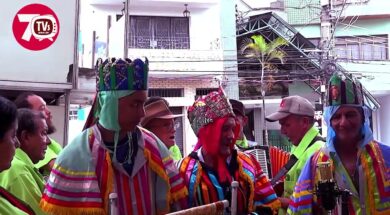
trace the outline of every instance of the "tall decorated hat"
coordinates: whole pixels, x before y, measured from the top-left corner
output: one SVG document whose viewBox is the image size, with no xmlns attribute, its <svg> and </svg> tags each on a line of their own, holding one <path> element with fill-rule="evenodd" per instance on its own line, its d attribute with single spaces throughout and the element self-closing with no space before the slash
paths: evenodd
<svg viewBox="0 0 390 215">
<path fill-rule="evenodd" d="M 96 66 L 97 86 L 97 92 L 106 91 L 131 90 L 147 90 L 148 76 L 148 58 L 144 62 L 138 58 L 133 61 L 129 60 L 131 59 L 112 58 L 105 59 L 107 60 L 98 59 Z"/>
<path fill-rule="evenodd" d="M 364 105 L 364 101 L 362 85 L 359 81 L 355 80 L 348 79 L 343 75 L 335 73 L 332 76 L 329 81 L 327 93 L 327 106 L 351 105 L 362 106 Z"/>
<path fill-rule="evenodd" d="M 200 128 L 213 122 L 218 118 L 222 118 L 226 116 L 235 116 L 231 105 L 222 88 L 217 91 L 215 91 L 197 99 L 194 103 L 188 110 L 188 118 L 191 124 L 191 127 L 197 136 Z"/>
<path fill-rule="evenodd" d="M 93 111 L 91 111 L 85 124 L 84 129 L 89 127 L 96 123 L 96 119 L 100 121 L 98 122 L 107 129 L 118 131 L 120 128 L 118 122 L 118 100 L 137 91 L 148 90 L 148 60 L 143 61 L 139 59 L 134 60 L 117 58 L 109 58 L 105 60 L 98 59 L 95 67 L 96 75 L 96 87 L 97 95 L 95 98 L 93 105 Z"/>
</svg>

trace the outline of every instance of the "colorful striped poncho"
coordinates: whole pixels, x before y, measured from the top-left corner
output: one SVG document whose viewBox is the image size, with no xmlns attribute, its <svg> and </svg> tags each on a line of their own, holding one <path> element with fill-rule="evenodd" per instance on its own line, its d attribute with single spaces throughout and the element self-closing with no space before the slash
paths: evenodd
<svg viewBox="0 0 390 215">
<path fill-rule="evenodd" d="M 51 214 L 108 214 L 109 208 L 109 194 L 114 192 L 118 194 L 118 202 L 119 214 L 124 215 L 129 214 L 163 214 L 171 211 L 171 205 L 186 207 L 178 203 L 183 202 L 188 193 L 184 183 L 165 146 L 151 133 L 141 128 L 137 128 L 138 142 L 138 148 L 131 177 L 113 167 L 109 153 L 102 144 L 101 135 L 96 125 L 85 131 L 66 147 L 57 159 L 46 186 L 41 202 L 42 209 Z"/>
<path fill-rule="evenodd" d="M 260 166 L 254 158 L 241 152 L 234 150 L 227 168 L 235 180 L 239 182 L 237 209 L 238 207 L 238 214 L 244 214 L 254 211 L 258 207 L 269 207 L 275 211 L 280 207 L 280 203 L 267 177 L 262 171 Z M 187 157 L 182 160 L 178 163 L 180 172 L 184 177 L 189 190 L 189 194 L 188 199 L 190 207 L 203 205 L 219 201 L 226 199 L 230 201 L 230 193 L 227 191 L 231 184 L 220 184 L 216 172 L 205 165 L 199 155 L 201 148 L 197 152 L 193 152 Z"/>
<path fill-rule="evenodd" d="M 288 214 L 325 214 L 313 192 L 318 180 L 316 173 L 316 167 L 318 162 L 331 161 L 335 173 L 334 177 L 339 188 L 349 190 L 352 194 L 348 200 L 348 210 L 351 215 L 357 214 L 378 215 L 390 214 L 390 147 L 382 144 L 375 141 L 371 141 L 362 148 L 360 154 L 358 172 L 360 168 L 359 187 L 359 191 L 354 185 L 349 175 L 343 166 L 339 158 L 335 152 L 326 153 L 324 149 L 314 154 L 306 164 L 299 178 L 288 210 Z M 340 214 L 340 201 L 335 210 L 333 210 L 333 214 Z"/>
</svg>

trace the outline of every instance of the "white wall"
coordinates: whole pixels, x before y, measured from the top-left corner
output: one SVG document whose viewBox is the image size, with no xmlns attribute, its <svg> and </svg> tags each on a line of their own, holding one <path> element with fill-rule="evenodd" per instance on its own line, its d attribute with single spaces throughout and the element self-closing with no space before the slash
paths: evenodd
<svg viewBox="0 0 390 215">
<path fill-rule="evenodd" d="M 69 121 L 69 125 L 68 140 L 68 144 L 71 143 L 74 138 L 79 134 L 80 134 L 83 128 L 88 115 L 91 109 L 91 106 L 88 106 L 84 107 L 84 119 L 70 120 Z"/>
<path fill-rule="evenodd" d="M 75 0 L 69 1 L 36 0 L 38 1 L 1 1 L 0 6 L 0 46 L 2 51 L 0 53 L 0 64 L 3 68 L 0 75 L 0 79 L 5 80 L 11 80 L 35 82 L 64 83 L 68 82 L 66 78 L 69 70 L 69 65 L 73 63 L 74 52 L 75 20 Z M 51 8 L 58 18 L 59 22 L 59 30 L 58 37 L 52 45 L 45 49 L 38 51 L 31 51 L 21 46 L 14 37 L 12 28 L 13 20 L 19 10 L 23 7 L 33 3 L 39 3 Z"/>
<path fill-rule="evenodd" d="M 208 8 L 191 11 L 190 26 L 190 32 L 191 50 L 208 50 L 212 47 L 210 43 L 214 42 L 216 43 L 221 42 L 220 21 L 219 15 L 220 13 L 218 5 L 213 5 Z"/>
<path fill-rule="evenodd" d="M 124 26 L 124 19 L 122 16 L 121 22 L 116 22 L 115 18 L 116 14 L 120 14 L 121 7 L 117 5 L 93 6 L 89 5 L 87 1 L 82 1 L 80 26 L 82 34 L 82 42 L 85 48 L 84 52 L 83 65 L 85 67 L 91 67 L 91 62 L 92 56 L 91 52 L 92 48 L 92 32 L 95 31 L 99 41 L 106 41 L 107 17 L 110 14 L 112 18 L 112 28 L 115 33 L 110 35 L 110 45 L 116 44 L 112 52 L 110 49 L 110 56 L 122 57 L 122 53 L 117 52 L 121 50 L 118 47 L 123 44 L 123 33 L 118 26 Z M 191 13 L 190 20 L 190 32 L 191 50 L 210 50 L 218 46 L 221 41 L 219 10 L 219 5 L 214 3 L 207 5 L 207 7 L 203 6 L 192 7 L 189 4 L 189 9 Z M 130 15 L 157 16 L 166 16 L 179 17 L 183 16 L 182 12 L 184 8 L 182 5 L 178 6 L 161 6 L 157 5 L 150 5 L 147 7 L 138 5 L 130 5 L 129 11 Z"/>
<path fill-rule="evenodd" d="M 378 111 L 377 115 L 380 120 L 378 120 L 378 125 L 379 141 L 380 141 L 388 145 L 390 145 L 390 111 L 389 113 L 390 107 L 390 95 L 386 96 L 385 96 L 378 98 L 379 101 L 381 106 L 379 110 Z"/>
<path fill-rule="evenodd" d="M 65 111 L 65 107 L 63 106 L 48 106 L 49 110 L 50 110 L 53 117 L 52 119 L 55 127 L 56 127 L 57 131 L 54 133 L 50 135 L 50 137 L 57 141 L 57 142 L 63 146 L 64 145 L 64 129 Z"/>
<path fill-rule="evenodd" d="M 112 57 L 123 57 L 124 53 L 124 36 L 125 28 L 124 30 L 125 21 L 123 18 L 118 21 L 119 22 L 114 21 L 110 29 L 109 33 L 110 41 L 108 45 L 109 51 L 109 56 Z"/>
<path fill-rule="evenodd" d="M 363 3 L 346 4 L 346 6 L 344 9 L 343 15 L 346 16 L 355 16 L 370 15 L 387 14 L 389 13 L 388 9 L 390 6 L 390 1 L 386 0 L 368 0 L 367 2 Z"/>
</svg>

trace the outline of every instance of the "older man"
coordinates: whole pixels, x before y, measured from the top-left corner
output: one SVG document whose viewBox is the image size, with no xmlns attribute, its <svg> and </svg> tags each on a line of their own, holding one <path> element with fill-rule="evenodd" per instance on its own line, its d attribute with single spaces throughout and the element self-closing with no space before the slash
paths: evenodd
<svg viewBox="0 0 390 215">
<path fill-rule="evenodd" d="M 284 167 L 272 180 L 273 184 L 277 182 L 280 178 L 285 177 L 282 197 L 280 199 L 282 203 L 282 207 L 278 214 L 285 214 L 289 204 L 291 195 L 292 195 L 294 188 L 302 169 L 308 158 L 317 150 L 324 146 L 324 140 L 319 135 L 319 130 L 314 125 L 314 106 L 306 99 L 299 96 L 290 96 L 282 99 L 278 111 L 266 117 L 266 120 L 272 122 L 279 121 L 281 128 L 281 133 L 287 137 L 293 146 L 290 159 Z"/>
<path fill-rule="evenodd" d="M 187 194 L 187 190 L 179 173 L 164 144 L 150 132 L 137 126 L 144 115 L 144 104 L 147 98 L 148 63 L 138 59 L 133 61 L 111 58 L 103 61 L 99 59 L 97 69 L 97 98 L 90 116 L 94 116 L 91 124 L 66 147 L 57 159 L 47 184 L 44 195 L 41 201 L 41 206 L 46 212 L 56 214 L 106 214 L 110 211 L 120 215 L 133 214 L 163 214 L 186 206 L 184 199 Z M 109 207 L 110 197 L 117 196 L 115 203 Z"/>
<path fill-rule="evenodd" d="M 198 138 L 197 150 L 192 152 L 190 155 L 178 163 L 180 171 L 185 178 L 189 191 L 188 201 L 190 206 L 197 206 L 227 199 L 230 200 L 231 192 L 230 186 L 232 181 L 239 181 L 239 186 L 237 200 L 237 214 L 246 214 L 261 208 L 269 208 L 272 210 L 277 210 L 280 204 L 266 176 L 262 171 L 260 166 L 254 158 L 236 150 L 234 146 L 239 133 L 239 126 L 237 122 L 231 106 L 221 88 L 218 92 L 213 92 L 207 95 L 203 98 L 198 99 L 188 111 L 188 116 L 192 127 Z"/>
<path fill-rule="evenodd" d="M 52 120 L 52 115 L 43 98 L 33 93 L 29 92 L 26 92 L 19 95 L 14 102 L 18 108 L 28 108 L 33 110 L 42 112 L 44 114 L 48 129 L 47 133 L 50 135 L 56 131 L 55 127 Z M 48 146 L 44 159 L 35 164 L 35 167 L 38 168 L 43 175 L 49 175 L 52 168 L 54 164 L 56 158 L 62 149 L 62 146 L 53 139 L 50 139 L 50 143 Z"/>
<path fill-rule="evenodd" d="M 17 109 L 15 105 L 10 101 L 4 97 L 0 96 L 0 116 L 1 120 L 0 129 L 0 150 L 1 154 L 0 161 L 0 173 L 10 168 L 15 154 L 15 149 L 19 147 L 19 142 L 16 135 L 17 129 Z M 0 214 L 25 215 L 35 215 L 34 211 L 23 201 L 22 201 L 13 195 L 8 191 L 1 186 L 0 187 Z"/>
<path fill-rule="evenodd" d="M 324 115 L 328 127 L 326 147 L 315 153 L 307 162 L 302 171 L 295 188 L 291 203 L 288 210 L 288 214 L 390 214 L 390 179 L 389 175 L 390 165 L 390 147 L 374 140 L 370 125 L 370 111 L 364 104 L 362 85 L 357 81 L 348 80 L 341 75 L 335 74 L 329 80 L 327 104 Z"/>
<path fill-rule="evenodd" d="M 182 157 L 179 147 L 176 145 L 175 138 L 176 130 L 179 124 L 175 123 L 175 118 L 183 116 L 181 115 L 175 115 L 170 111 L 168 102 L 164 98 L 160 97 L 150 97 L 145 103 L 145 117 L 141 121 L 141 126 L 142 126 L 155 134 L 165 145 L 171 153 L 172 158 L 176 161 L 180 160 Z"/>
<path fill-rule="evenodd" d="M 233 110 L 234 113 L 238 122 L 240 125 L 240 130 L 239 135 L 236 141 L 236 146 L 240 147 L 238 148 L 244 150 L 249 147 L 251 147 L 257 145 L 257 143 L 253 141 L 247 139 L 244 133 L 244 128 L 247 124 L 248 122 L 248 118 L 245 114 L 245 108 L 243 103 L 237 100 L 233 99 L 229 99 L 230 104 L 231 103 Z"/>
<path fill-rule="evenodd" d="M 18 122 L 17 137 L 20 142 L 20 148 L 16 149 L 15 157 L 9 170 L 0 173 L 0 185 L 21 200 L 29 204 L 36 214 L 46 214 L 40 209 L 39 204 L 43 191 L 45 183 L 42 176 L 34 165 L 35 164 L 44 158 L 45 152 L 49 143 L 49 139 L 47 133 L 48 128 L 43 113 L 27 109 L 18 109 Z"/>
</svg>

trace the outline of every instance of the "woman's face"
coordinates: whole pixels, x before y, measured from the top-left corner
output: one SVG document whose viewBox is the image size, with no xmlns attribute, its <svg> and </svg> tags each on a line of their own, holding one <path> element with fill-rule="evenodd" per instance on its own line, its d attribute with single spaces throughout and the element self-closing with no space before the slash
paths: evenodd
<svg viewBox="0 0 390 215">
<path fill-rule="evenodd" d="M 4 137 L 0 140 L 0 150 L 1 154 L 0 159 L 0 172 L 9 169 L 15 153 L 15 149 L 19 147 L 19 142 L 16 137 L 17 124 L 16 120 L 11 126 L 9 130 L 5 133 Z"/>
<path fill-rule="evenodd" d="M 342 141 L 340 142 L 351 141 L 357 141 L 361 139 L 361 128 L 363 124 L 363 117 L 361 109 L 355 107 L 341 106 L 336 112 L 331 119 L 331 125 L 334 130 L 335 131 L 337 140 Z"/>
</svg>

